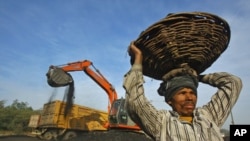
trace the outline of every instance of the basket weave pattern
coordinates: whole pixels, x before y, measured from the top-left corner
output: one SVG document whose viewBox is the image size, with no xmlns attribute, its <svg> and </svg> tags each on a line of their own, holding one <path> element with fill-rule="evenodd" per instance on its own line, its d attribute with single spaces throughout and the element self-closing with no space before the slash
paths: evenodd
<svg viewBox="0 0 250 141">
<path fill-rule="evenodd" d="M 230 39 L 230 29 L 228 23 L 223 19 L 215 15 L 209 13 L 199 12 L 192 12 L 188 13 L 184 13 L 170 14 L 168 16 L 152 25 L 140 34 L 138 38 L 135 41 L 135 45 L 140 48 L 143 54 L 143 74 L 150 77 L 157 79 L 161 79 L 163 75 L 167 73 L 173 69 L 178 68 L 181 64 L 186 63 L 192 68 L 199 74 L 206 70 L 207 68 L 211 66 L 214 61 L 225 51 L 229 43 Z M 131 64 L 135 58 L 132 57 L 131 56 Z"/>
</svg>

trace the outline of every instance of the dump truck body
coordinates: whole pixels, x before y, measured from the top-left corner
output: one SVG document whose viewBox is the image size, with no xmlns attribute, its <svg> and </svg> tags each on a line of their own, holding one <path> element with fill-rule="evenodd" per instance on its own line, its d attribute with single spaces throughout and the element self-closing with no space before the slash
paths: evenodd
<svg viewBox="0 0 250 141">
<path fill-rule="evenodd" d="M 105 131 L 109 129 L 105 126 L 108 122 L 108 113 L 104 111 L 99 110 L 75 104 L 72 107 L 69 114 L 67 115 L 64 114 L 64 109 L 66 105 L 66 103 L 62 101 L 57 100 L 44 104 L 44 106 L 41 115 L 32 115 L 30 119 L 29 126 L 29 127 L 34 128 L 33 129 L 32 133 L 39 136 L 39 137 L 43 139 L 50 140 L 53 138 L 57 138 L 57 136 L 67 135 L 67 133 L 71 133 L 79 131 Z"/>
<path fill-rule="evenodd" d="M 108 113 L 106 112 L 91 108 L 74 104 L 71 109 L 69 114 L 66 117 L 64 114 L 65 103 L 61 101 L 54 101 L 44 105 L 43 111 L 40 118 L 39 127 L 53 127 L 66 129 L 83 130 L 91 131 L 92 130 L 108 130 L 104 127 L 108 120 Z"/>
</svg>

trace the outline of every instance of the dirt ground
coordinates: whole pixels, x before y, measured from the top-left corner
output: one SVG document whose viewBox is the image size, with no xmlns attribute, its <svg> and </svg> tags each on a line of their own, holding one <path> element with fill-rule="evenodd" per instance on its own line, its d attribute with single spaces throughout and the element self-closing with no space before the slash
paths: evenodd
<svg viewBox="0 0 250 141">
<path fill-rule="evenodd" d="M 153 140 L 149 138 L 145 135 L 140 133 L 124 132 L 114 132 L 110 131 L 112 132 L 101 132 L 85 133 L 78 135 L 78 137 L 67 140 L 68 141 L 153 141 Z M 5 137 L 0 137 L 0 141 L 46 141 L 35 137 L 25 136 L 3 136 Z"/>
<path fill-rule="evenodd" d="M 0 141 L 42 141 L 37 138 L 23 135 L 11 135 L 9 136 L 2 136 L 0 137 Z"/>
<path fill-rule="evenodd" d="M 111 132 L 107 133 L 87 133 L 80 135 L 76 138 L 74 138 L 67 141 L 153 141 L 153 140 L 142 134 L 137 134 L 129 132 L 125 133 L 122 133 Z M 0 137 L 0 141 L 46 141 L 35 137 L 26 136 L 22 135 L 24 136 L 8 136 Z M 230 141 L 229 137 L 225 137 L 227 138 L 224 138 L 224 141 Z"/>
</svg>

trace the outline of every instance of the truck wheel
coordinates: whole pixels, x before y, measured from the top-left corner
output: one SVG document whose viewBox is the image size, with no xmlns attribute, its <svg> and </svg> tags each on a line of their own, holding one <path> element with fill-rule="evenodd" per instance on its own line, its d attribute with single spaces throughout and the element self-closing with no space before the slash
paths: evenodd
<svg viewBox="0 0 250 141">
<path fill-rule="evenodd" d="M 45 132 L 42 136 L 42 139 L 48 140 L 52 140 L 53 138 L 53 136 L 51 132 L 49 131 Z"/>
<path fill-rule="evenodd" d="M 68 131 L 68 133 L 67 131 L 63 137 L 63 140 L 67 140 L 77 137 L 77 133 L 73 131 Z"/>
</svg>

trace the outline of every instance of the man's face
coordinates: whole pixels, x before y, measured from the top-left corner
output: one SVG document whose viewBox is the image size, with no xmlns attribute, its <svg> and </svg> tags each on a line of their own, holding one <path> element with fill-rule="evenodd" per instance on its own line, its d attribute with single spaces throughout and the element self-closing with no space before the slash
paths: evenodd
<svg viewBox="0 0 250 141">
<path fill-rule="evenodd" d="M 176 92 L 176 93 L 168 103 L 169 104 L 170 104 L 173 110 L 177 112 L 180 116 L 192 116 L 193 114 L 193 112 L 196 106 L 197 101 L 197 97 L 193 90 L 189 88 L 183 88 Z"/>
</svg>

